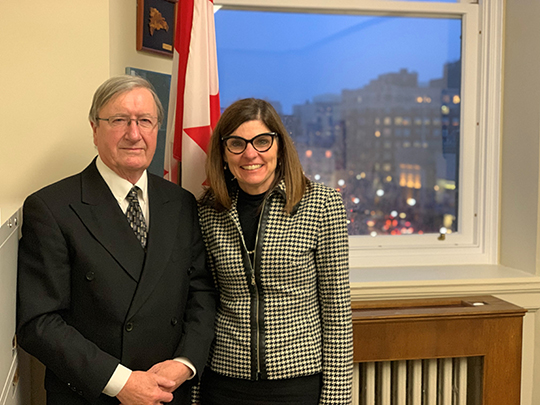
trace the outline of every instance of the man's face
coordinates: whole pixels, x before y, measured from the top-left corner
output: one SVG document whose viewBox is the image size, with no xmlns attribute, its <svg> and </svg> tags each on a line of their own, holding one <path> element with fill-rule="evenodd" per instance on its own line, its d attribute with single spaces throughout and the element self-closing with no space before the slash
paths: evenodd
<svg viewBox="0 0 540 405">
<path fill-rule="evenodd" d="M 141 128 L 134 120 L 128 126 L 112 127 L 108 121 L 98 121 L 98 124 L 91 123 L 94 142 L 101 158 L 106 165 L 121 177 L 135 184 L 144 171 L 150 164 L 154 155 L 157 141 L 158 125 L 148 129 Z M 156 121 L 157 114 L 157 108 L 153 97 L 150 91 L 144 88 L 136 88 L 130 91 L 116 95 L 100 109 L 99 118 L 106 118 L 118 116 L 136 119 L 151 117 Z"/>
</svg>

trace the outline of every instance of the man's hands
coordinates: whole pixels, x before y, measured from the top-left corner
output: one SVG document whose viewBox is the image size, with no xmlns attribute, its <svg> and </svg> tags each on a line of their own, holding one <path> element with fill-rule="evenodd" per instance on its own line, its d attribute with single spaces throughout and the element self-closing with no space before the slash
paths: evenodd
<svg viewBox="0 0 540 405">
<path fill-rule="evenodd" d="M 147 371 L 150 373 L 154 373 L 157 375 L 174 381 L 175 385 L 171 389 L 167 389 L 163 386 L 162 389 L 168 392 L 173 392 L 193 374 L 192 370 L 187 366 L 179 361 L 173 360 L 167 360 L 156 364 Z"/>
<path fill-rule="evenodd" d="M 142 371 L 133 371 L 125 385 L 116 397 L 124 405 L 158 405 L 163 403 L 167 403 L 173 400 L 173 392 L 185 381 L 193 374 L 192 370 L 183 363 L 173 360 L 168 360 L 157 364 L 146 372 Z"/>
<path fill-rule="evenodd" d="M 128 380 L 117 396 L 122 405 L 158 405 L 163 403 L 167 403 L 173 400 L 172 388 L 175 387 L 175 381 L 169 379 L 153 373 L 141 371 L 133 371 Z"/>
</svg>

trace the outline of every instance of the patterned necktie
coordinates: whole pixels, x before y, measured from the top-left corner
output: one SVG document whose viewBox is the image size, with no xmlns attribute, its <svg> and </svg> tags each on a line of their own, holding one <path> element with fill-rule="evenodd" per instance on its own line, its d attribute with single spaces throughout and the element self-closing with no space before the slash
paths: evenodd
<svg viewBox="0 0 540 405">
<path fill-rule="evenodd" d="M 126 214 L 129 223 L 135 234 L 139 240 L 143 248 L 147 247 L 146 246 L 147 238 L 147 226 L 139 202 L 138 198 L 137 193 L 139 189 L 136 185 L 130 191 L 126 197 L 129 202 L 129 205 Z"/>
</svg>

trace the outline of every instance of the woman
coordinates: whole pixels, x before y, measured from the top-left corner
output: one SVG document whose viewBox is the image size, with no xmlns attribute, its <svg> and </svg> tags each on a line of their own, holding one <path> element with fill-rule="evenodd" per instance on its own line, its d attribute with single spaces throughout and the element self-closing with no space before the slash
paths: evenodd
<svg viewBox="0 0 540 405">
<path fill-rule="evenodd" d="M 311 182 L 305 177 L 291 138 L 273 107 L 263 100 L 245 99 L 234 103 L 223 113 L 212 135 L 206 168 L 209 187 L 200 201 L 199 213 L 209 261 L 220 296 L 216 325 L 216 334 L 207 368 L 203 374 L 200 393 L 202 405 L 251 404 L 349 404 L 351 400 L 352 366 L 352 332 L 348 270 L 348 243 L 345 211 L 340 194 L 334 189 Z"/>
</svg>

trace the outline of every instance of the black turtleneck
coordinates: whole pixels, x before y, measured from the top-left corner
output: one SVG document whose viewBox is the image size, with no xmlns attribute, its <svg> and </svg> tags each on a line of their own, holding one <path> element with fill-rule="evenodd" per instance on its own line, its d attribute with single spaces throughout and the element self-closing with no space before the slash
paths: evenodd
<svg viewBox="0 0 540 405">
<path fill-rule="evenodd" d="M 255 249 L 256 237 L 259 219 L 261 212 L 260 208 L 266 194 L 252 195 L 248 194 L 239 187 L 239 191 L 237 203 L 237 208 L 246 246 L 249 251 L 253 251 Z"/>
</svg>

